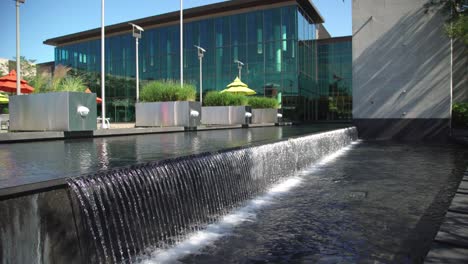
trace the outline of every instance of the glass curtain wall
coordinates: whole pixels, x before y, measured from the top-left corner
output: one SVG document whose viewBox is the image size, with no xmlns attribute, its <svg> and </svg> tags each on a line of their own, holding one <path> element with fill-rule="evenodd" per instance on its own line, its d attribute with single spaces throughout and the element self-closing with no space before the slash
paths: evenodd
<svg viewBox="0 0 468 264">
<path fill-rule="evenodd" d="M 316 40 L 316 27 L 312 19 L 298 6 L 297 12 L 298 44 L 299 55 L 298 66 L 298 74 L 299 92 L 298 96 L 292 97 L 288 100 L 285 100 L 294 110 L 293 114 L 290 114 L 295 120 L 308 121 L 316 120 L 315 116 L 317 115 L 317 104 L 316 102 L 318 97 L 317 88 L 317 52 L 315 38 Z"/>
<path fill-rule="evenodd" d="M 318 78 L 319 90 L 318 88 L 319 98 L 319 103 L 318 120 L 352 120 L 352 42 L 351 37 L 347 38 L 342 38 L 317 41 L 318 47 L 318 59 L 319 63 Z"/>
<path fill-rule="evenodd" d="M 303 93 L 309 96 L 313 94 L 315 79 L 313 72 L 315 71 L 315 43 L 311 40 L 315 39 L 315 27 L 310 19 L 306 19 L 296 5 L 205 19 L 184 24 L 184 81 L 192 83 L 199 87 L 199 62 L 195 45 L 201 46 L 207 50 L 203 59 L 203 93 L 213 90 L 222 90 L 238 76 L 238 68 L 234 61 L 239 60 L 244 63 L 241 79 L 260 95 L 275 97 L 279 95 L 286 99 L 296 97 Z M 134 120 L 135 82 L 135 40 L 130 34 L 106 37 L 106 109 L 112 122 L 125 122 Z M 139 53 L 141 88 L 147 81 L 165 79 L 179 80 L 179 24 L 169 26 L 146 29 L 140 41 Z M 70 66 L 83 74 L 91 90 L 100 96 L 100 39 L 58 47 L 55 51 L 55 63 Z M 299 100 L 283 100 L 283 106 L 295 112 Z M 298 57 L 307 58 L 299 62 Z"/>
</svg>

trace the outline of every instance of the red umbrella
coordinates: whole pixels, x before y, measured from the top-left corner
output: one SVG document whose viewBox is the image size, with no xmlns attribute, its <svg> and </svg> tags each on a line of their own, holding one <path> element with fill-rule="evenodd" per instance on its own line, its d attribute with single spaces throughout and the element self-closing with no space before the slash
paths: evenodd
<svg viewBox="0 0 468 264">
<path fill-rule="evenodd" d="M 98 97 L 96 97 L 96 101 L 98 104 L 102 103 L 102 99 Z M 88 87 L 85 91 L 85 93 L 92 93 L 90 89 Z"/>
<path fill-rule="evenodd" d="M 16 80 L 17 76 L 15 70 L 12 70 L 9 74 L 0 78 L 0 91 L 2 91 L 12 93 L 16 93 L 17 90 L 16 85 Z M 26 94 L 32 93 L 35 89 L 29 85 L 27 81 L 21 79 L 20 83 L 21 89 L 21 93 Z"/>
</svg>

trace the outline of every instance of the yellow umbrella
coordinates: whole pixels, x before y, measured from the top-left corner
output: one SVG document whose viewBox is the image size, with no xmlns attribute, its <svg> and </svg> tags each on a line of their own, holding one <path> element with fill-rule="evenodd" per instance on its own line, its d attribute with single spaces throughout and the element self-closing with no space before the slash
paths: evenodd
<svg viewBox="0 0 468 264">
<path fill-rule="evenodd" d="M 3 94 L 0 93 L 0 104 L 7 104 L 9 103 L 9 99 L 7 95 Z"/>
<path fill-rule="evenodd" d="M 247 84 L 243 83 L 237 76 L 236 78 L 232 83 L 227 86 L 227 89 L 221 91 L 220 93 L 228 92 L 231 93 L 247 95 L 252 95 L 256 94 L 256 92 L 248 87 Z"/>
</svg>

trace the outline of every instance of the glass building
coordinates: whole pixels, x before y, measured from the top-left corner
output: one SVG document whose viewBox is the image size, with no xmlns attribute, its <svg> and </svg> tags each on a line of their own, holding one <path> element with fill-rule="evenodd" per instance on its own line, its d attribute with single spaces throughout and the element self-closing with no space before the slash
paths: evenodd
<svg viewBox="0 0 468 264">
<path fill-rule="evenodd" d="M 352 36 L 344 37 L 324 39 L 317 40 L 318 64 L 318 78 L 317 101 L 317 107 L 315 120 L 352 120 Z"/>
<path fill-rule="evenodd" d="M 273 2 L 264 0 L 235 0 L 184 10 L 184 81 L 192 83 L 199 88 L 199 63 L 195 44 L 207 50 L 203 59 L 203 93 L 213 90 L 222 90 L 238 76 L 236 60 L 243 61 L 242 80 L 260 96 L 281 97 L 284 115 L 287 119 L 300 121 L 317 120 L 319 108 L 317 102 L 323 94 L 318 86 L 318 64 L 316 34 L 316 23 L 323 23 L 323 19 L 309 0 L 281 0 Z M 131 27 L 127 22 L 106 27 L 105 57 L 106 83 L 106 115 L 114 122 L 126 122 L 134 120 L 135 84 L 135 41 L 131 33 Z M 180 63 L 179 12 L 174 12 L 138 20 L 130 21 L 145 28 L 139 47 L 139 62 L 141 85 L 148 81 L 162 79 L 180 80 Z M 43 43 L 55 46 L 55 63 L 69 66 L 84 74 L 90 89 L 100 95 L 100 28 L 47 40 Z"/>
</svg>

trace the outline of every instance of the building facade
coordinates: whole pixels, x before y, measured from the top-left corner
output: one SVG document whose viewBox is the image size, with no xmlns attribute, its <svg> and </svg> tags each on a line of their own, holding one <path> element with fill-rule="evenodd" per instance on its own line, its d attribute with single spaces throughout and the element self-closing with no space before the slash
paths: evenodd
<svg viewBox="0 0 468 264">
<path fill-rule="evenodd" d="M 427 0 L 395 1 L 390 5 L 384 0 L 354 0 L 353 6 L 353 118 L 362 138 L 383 139 L 399 138 L 404 139 L 421 139 L 444 138 L 449 134 L 452 102 L 466 99 L 466 51 L 454 40 L 453 44 L 444 32 L 444 25 L 448 15 L 442 6 L 426 9 Z"/>
<path fill-rule="evenodd" d="M 303 121 L 318 120 L 318 88 L 317 25 L 324 21 L 310 0 L 282 0 L 274 2 L 261 0 L 236 0 L 184 10 L 184 81 L 199 87 L 199 63 L 195 44 L 207 50 L 203 59 L 203 93 L 214 90 L 223 90 L 238 74 L 238 68 L 234 61 L 238 60 L 244 63 L 241 79 L 260 96 L 282 97 L 283 115 L 292 120 Z M 131 27 L 127 22 L 106 27 L 105 61 L 106 77 L 106 114 L 115 122 L 134 121 L 135 81 L 135 40 L 131 34 Z M 174 12 L 142 19 L 130 21 L 145 28 L 139 47 L 139 66 L 142 85 L 147 81 L 162 79 L 180 80 L 180 65 L 179 12 Z M 55 63 L 69 66 L 83 73 L 92 91 L 100 93 L 100 28 L 44 41 L 55 46 Z"/>
<path fill-rule="evenodd" d="M 344 120 L 352 120 L 352 36 L 329 38 L 317 40 L 318 66 L 317 93 L 318 101 L 315 120 L 325 121 Z"/>
</svg>

